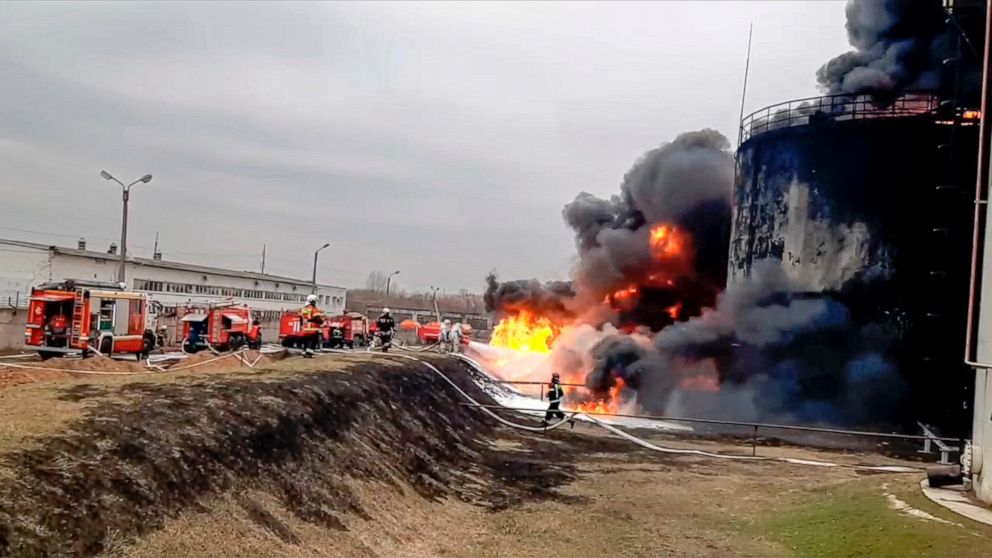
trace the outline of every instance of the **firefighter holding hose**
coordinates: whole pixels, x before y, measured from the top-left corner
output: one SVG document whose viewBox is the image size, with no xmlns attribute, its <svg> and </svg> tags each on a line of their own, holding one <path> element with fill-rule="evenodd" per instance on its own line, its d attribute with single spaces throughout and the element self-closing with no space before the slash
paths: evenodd
<svg viewBox="0 0 992 558">
<path fill-rule="evenodd" d="M 314 294 L 307 296 L 307 305 L 302 308 L 299 313 L 305 335 L 304 358 L 312 358 L 320 344 L 321 338 L 321 326 L 324 320 L 323 313 L 317 306 L 318 297 Z"/>
<path fill-rule="evenodd" d="M 564 390 L 561 384 L 559 372 L 553 373 L 547 396 L 549 401 L 549 406 L 543 422 L 546 427 L 553 417 L 563 421 L 566 417 L 565 413 L 560 410 L 560 406 L 564 397 Z M 571 427 L 574 427 L 574 420 L 570 419 L 569 423 Z"/>
<path fill-rule="evenodd" d="M 377 334 L 382 347 L 383 351 L 387 351 L 391 346 L 392 337 L 393 337 L 396 325 L 389 308 L 384 308 L 382 313 L 376 321 Z"/>
</svg>

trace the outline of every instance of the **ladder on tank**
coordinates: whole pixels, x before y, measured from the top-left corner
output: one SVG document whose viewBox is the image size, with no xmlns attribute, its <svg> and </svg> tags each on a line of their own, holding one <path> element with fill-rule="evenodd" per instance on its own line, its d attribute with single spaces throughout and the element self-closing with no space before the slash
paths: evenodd
<svg viewBox="0 0 992 558">
<path fill-rule="evenodd" d="M 78 347 L 81 341 L 83 324 L 85 317 L 85 300 L 84 289 L 78 287 L 75 291 L 75 295 L 73 303 L 72 320 L 70 331 L 69 347 Z"/>
</svg>

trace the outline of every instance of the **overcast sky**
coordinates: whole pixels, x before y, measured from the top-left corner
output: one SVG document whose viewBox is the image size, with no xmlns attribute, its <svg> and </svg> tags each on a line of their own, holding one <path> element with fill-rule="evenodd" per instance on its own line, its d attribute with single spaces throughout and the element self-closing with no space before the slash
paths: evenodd
<svg viewBox="0 0 992 558">
<path fill-rule="evenodd" d="M 621 177 L 639 155 L 685 130 L 714 127 L 735 141 L 749 21 L 756 25 L 746 111 L 791 98 L 816 95 L 814 72 L 823 61 L 847 49 L 843 2 L 530 3 L 106 3 L 5 2 L 0 13 L 0 237 L 72 245 L 82 235 L 98 250 L 120 237 L 120 188 L 98 176 L 102 168 L 126 182 L 152 172 L 154 181 L 134 187 L 128 243 L 133 254 L 149 257 L 158 231 L 164 258 L 257 271 L 263 244 L 268 244 L 268 272 L 309 278 L 313 250 L 327 241 L 318 276 L 326 283 L 360 287 L 370 270 L 401 271 L 398 281 L 406 289 L 482 290 L 484 274 L 494 268 L 505 278 L 565 279 L 575 249 L 561 218 L 561 207 L 582 190 L 605 196 L 617 191 Z"/>
</svg>

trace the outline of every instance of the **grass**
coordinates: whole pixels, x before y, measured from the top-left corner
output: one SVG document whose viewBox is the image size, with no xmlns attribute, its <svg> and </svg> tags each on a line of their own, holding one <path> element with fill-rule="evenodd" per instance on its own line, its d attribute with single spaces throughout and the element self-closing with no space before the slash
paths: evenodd
<svg viewBox="0 0 992 558">
<path fill-rule="evenodd" d="M 67 373 L 55 373 L 50 377 L 40 373 L 40 381 L 0 387 L 0 455 L 25 448 L 40 440 L 65 432 L 75 422 L 83 418 L 99 401 L 122 398 L 117 389 L 123 386 L 136 383 L 167 384 L 219 381 L 234 379 L 241 381 L 266 381 L 307 372 L 344 372 L 355 362 L 363 362 L 363 357 L 351 358 L 291 359 L 267 364 L 252 370 L 235 360 L 225 361 L 208 372 L 197 368 L 184 371 L 112 376 L 73 376 Z M 92 395 L 81 400 L 74 400 L 64 397 L 69 391 L 83 387 L 92 387 Z"/>
<path fill-rule="evenodd" d="M 806 494 L 802 500 L 781 508 L 759 520 L 751 527 L 772 540 L 778 540 L 797 556 L 992 556 L 992 528 L 971 522 L 948 512 L 928 501 L 920 494 L 916 478 L 891 481 L 890 492 L 913 507 L 961 525 L 949 525 L 908 516 L 890 508 L 878 479 L 869 479 L 841 485 L 829 490 Z"/>
</svg>

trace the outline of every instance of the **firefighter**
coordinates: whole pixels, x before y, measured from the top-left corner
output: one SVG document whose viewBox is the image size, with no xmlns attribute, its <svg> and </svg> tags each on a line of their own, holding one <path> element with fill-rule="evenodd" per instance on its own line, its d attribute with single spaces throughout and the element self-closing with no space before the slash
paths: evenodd
<svg viewBox="0 0 992 558">
<path fill-rule="evenodd" d="M 441 325 L 439 336 L 440 352 L 448 352 L 450 344 L 451 326 L 450 320 L 444 320 Z"/>
<path fill-rule="evenodd" d="M 313 357 L 320 344 L 321 336 L 321 325 L 324 320 L 322 311 L 317 306 L 318 296 L 313 294 L 307 296 L 307 305 L 300 310 L 300 316 L 305 334 L 304 339 L 304 357 L 309 359 Z"/>
<path fill-rule="evenodd" d="M 560 376 L 557 372 L 553 373 L 547 396 L 549 401 L 549 407 L 543 422 L 546 427 L 553 417 L 563 421 L 566 417 L 565 413 L 560 410 L 560 406 L 564 397 L 564 390 L 560 382 Z M 574 419 L 569 419 L 570 426 L 574 427 Z"/>
<path fill-rule="evenodd" d="M 377 331 L 384 350 L 388 350 L 395 327 L 395 321 L 391 315 L 389 308 L 384 308 L 382 313 L 376 322 Z"/>
<path fill-rule="evenodd" d="M 247 335 L 248 343 L 248 348 L 257 350 L 261 348 L 262 341 L 261 332 L 261 325 L 260 320 L 256 319 L 252 321 L 252 325 Z"/>
<path fill-rule="evenodd" d="M 461 349 L 461 343 L 463 334 L 462 331 L 462 327 L 460 323 L 452 325 L 449 332 L 449 341 L 450 351 L 453 353 L 459 353 Z"/>
</svg>

